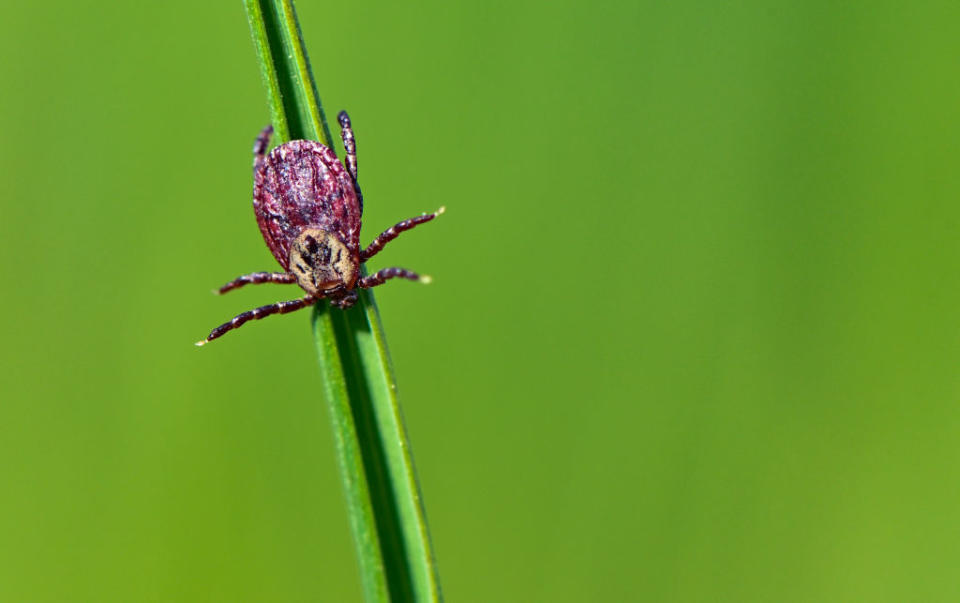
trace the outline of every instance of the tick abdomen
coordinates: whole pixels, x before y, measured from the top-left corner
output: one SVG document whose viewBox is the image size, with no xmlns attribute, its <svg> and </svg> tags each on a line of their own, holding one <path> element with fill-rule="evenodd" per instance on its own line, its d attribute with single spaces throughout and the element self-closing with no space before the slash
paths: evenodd
<svg viewBox="0 0 960 603">
<path fill-rule="evenodd" d="M 296 140 L 275 148 L 255 165 L 254 182 L 254 209 L 261 230 L 270 249 L 281 265 L 292 270 L 289 260 L 289 252 L 294 242 L 304 229 L 313 228 L 336 233 L 341 241 L 354 249 L 358 247 L 361 215 L 356 192 L 351 177 L 331 149 L 316 141 Z"/>
</svg>

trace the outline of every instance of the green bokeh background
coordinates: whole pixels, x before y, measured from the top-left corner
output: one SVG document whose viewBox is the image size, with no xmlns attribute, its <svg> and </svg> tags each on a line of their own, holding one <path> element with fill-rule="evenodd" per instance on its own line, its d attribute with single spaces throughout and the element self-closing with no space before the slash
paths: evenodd
<svg viewBox="0 0 960 603">
<path fill-rule="evenodd" d="M 377 290 L 448 601 L 956 601 L 960 596 L 959 228 L 960 224 L 960 6 L 955 2 L 638 2 L 334 3 L 300 0 L 301 23 L 327 113 L 348 107 L 356 126 L 366 207 L 364 240 L 399 220 L 446 204 L 448 215 L 392 244 L 372 266 L 403 265 L 435 276 L 430 288 L 397 281 Z M 0 15 L 2 370 L 0 374 L 0 601 L 358 601 L 361 592 L 306 311 L 255 323 L 201 350 L 191 343 L 237 312 L 297 294 L 270 284 L 215 298 L 209 290 L 240 273 L 274 268 L 250 210 L 250 146 L 269 115 L 241 4 L 177 1 L 159 3 L 9 2 Z"/>
</svg>

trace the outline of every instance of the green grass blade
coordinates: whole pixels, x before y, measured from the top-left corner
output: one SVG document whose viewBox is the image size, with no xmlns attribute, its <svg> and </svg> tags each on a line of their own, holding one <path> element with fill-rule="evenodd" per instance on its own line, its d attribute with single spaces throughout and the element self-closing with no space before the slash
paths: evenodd
<svg viewBox="0 0 960 603">
<path fill-rule="evenodd" d="M 397 399 L 395 383 L 381 322 L 372 293 L 365 289 L 354 307 L 344 312 L 319 303 L 314 310 L 313 323 L 322 376 L 333 421 L 338 457 L 346 494 L 349 518 L 358 554 L 364 593 L 369 602 L 434 602 L 442 600 L 417 481 Z M 293 3 L 289 0 L 244 0 L 269 99 L 277 142 L 300 138 L 318 140 L 331 147 L 331 138 L 303 42 Z"/>
</svg>

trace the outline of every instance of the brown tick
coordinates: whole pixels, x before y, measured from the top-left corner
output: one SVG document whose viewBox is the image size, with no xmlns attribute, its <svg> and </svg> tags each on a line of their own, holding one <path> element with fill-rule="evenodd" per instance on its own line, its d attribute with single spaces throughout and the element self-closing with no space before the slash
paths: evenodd
<svg viewBox="0 0 960 603">
<path fill-rule="evenodd" d="M 284 272 L 258 272 L 241 276 L 219 288 L 220 295 L 248 284 L 273 283 L 298 284 L 307 294 L 302 298 L 263 306 L 243 313 L 216 328 L 196 345 L 203 345 L 248 322 L 274 314 L 283 314 L 303 308 L 321 299 L 329 299 L 331 305 L 346 309 L 358 300 L 356 289 L 377 286 L 394 277 L 429 282 L 428 278 L 402 268 L 386 268 L 368 276 L 361 276 L 360 265 L 375 255 L 402 232 L 429 221 L 443 213 L 444 209 L 402 221 L 382 233 L 364 250 L 359 245 L 363 199 L 357 180 L 356 146 L 350 120 L 346 112 L 342 110 L 338 116 L 346 155 L 346 168 L 331 149 L 315 141 L 293 140 L 266 153 L 273 126 L 267 126 L 255 140 L 253 206 L 259 227 L 267 245 Z"/>
</svg>

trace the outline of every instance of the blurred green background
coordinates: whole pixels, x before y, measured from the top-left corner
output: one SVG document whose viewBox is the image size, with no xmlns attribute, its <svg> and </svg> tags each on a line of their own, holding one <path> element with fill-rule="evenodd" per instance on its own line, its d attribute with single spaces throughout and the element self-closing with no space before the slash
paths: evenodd
<svg viewBox="0 0 960 603">
<path fill-rule="evenodd" d="M 327 114 L 349 108 L 357 131 L 361 180 L 366 198 L 364 241 L 396 221 L 446 204 L 448 215 L 392 244 L 371 266 L 403 265 L 435 276 L 431 287 L 394 282 L 377 293 L 399 381 L 445 593 L 449 601 L 956 601 L 960 596 L 959 228 L 960 224 L 960 6 L 955 2 L 640 2 L 334 3 L 300 0 L 301 22 Z M 269 115 L 242 5 L 177 1 L 160 3 L 6 3 L 0 23 L 2 334 L 0 385 L 0 601 L 358 601 L 359 582 L 306 311 L 252 324 L 201 350 L 191 344 L 235 313 L 297 294 L 270 284 L 215 298 L 209 290 L 244 272 L 275 269 L 250 209 L 250 147 Z"/>
</svg>

